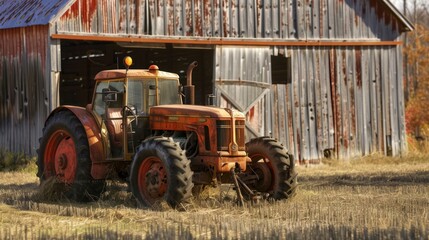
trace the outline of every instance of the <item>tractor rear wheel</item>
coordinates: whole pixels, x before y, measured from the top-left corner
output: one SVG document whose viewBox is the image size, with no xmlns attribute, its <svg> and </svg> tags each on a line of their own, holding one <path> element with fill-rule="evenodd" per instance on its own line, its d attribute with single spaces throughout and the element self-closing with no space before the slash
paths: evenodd
<svg viewBox="0 0 429 240">
<path fill-rule="evenodd" d="M 256 175 L 258 180 L 249 186 L 259 192 L 269 194 L 269 198 L 276 199 L 274 200 L 286 199 L 290 197 L 294 194 L 297 184 L 297 175 L 295 171 L 293 158 L 288 153 L 285 147 L 275 139 L 267 137 L 261 137 L 250 140 L 252 141 L 246 143 L 246 151 L 251 161 L 247 166 L 246 172 L 251 175 Z"/>
<path fill-rule="evenodd" d="M 40 148 L 37 150 L 38 154 L 38 173 L 37 175 L 40 179 L 41 184 L 53 178 L 56 180 L 52 182 L 61 185 L 53 189 L 59 197 L 64 196 L 69 199 L 77 201 L 85 201 L 98 200 L 105 186 L 105 181 L 95 180 L 91 177 L 91 163 L 88 142 L 85 130 L 78 118 L 72 112 L 66 111 L 62 111 L 55 114 L 49 118 L 43 130 L 43 135 L 40 139 Z"/>
<path fill-rule="evenodd" d="M 184 201 L 192 196 L 192 190 L 193 186 L 192 177 L 193 173 L 190 167 L 190 160 L 186 158 L 186 154 L 172 138 L 160 137 L 155 137 L 144 141 L 139 147 L 134 159 L 131 167 L 130 184 L 133 195 L 137 198 L 138 202 L 147 207 L 151 207 L 160 202 L 165 201 L 173 208 L 177 208 Z"/>
</svg>

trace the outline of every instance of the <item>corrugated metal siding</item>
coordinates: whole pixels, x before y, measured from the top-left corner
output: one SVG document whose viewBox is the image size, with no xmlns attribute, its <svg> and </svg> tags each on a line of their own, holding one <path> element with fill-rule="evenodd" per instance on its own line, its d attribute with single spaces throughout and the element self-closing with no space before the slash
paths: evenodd
<svg viewBox="0 0 429 240">
<path fill-rule="evenodd" d="M 215 83 L 220 106 L 233 107 L 246 113 L 249 122 L 248 129 L 252 136 L 261 135 L 272 135 L 287 143 L 292 152 L 301 160 L 322 159 L 325 153 L 335 149 L 339 157 L 348 158 L 380 151 L 397 155 L 406 149 L 403 121 L 403 97 L 401 92 L 402 60 L 399 47 L 301 47 L 273 48 L 271 53 L 286 52 L 293 61 L 292 85 L 272 85 L 271 90 L 256 79 L 264 70 L 267 75 L 265 83 L 270 83 L 270 60 L 265 48 L 247 48 L 218 46 L 216 51 L 215 74 Z M 227 0 L 220 1 L 146 0 L 129 1 L 125 0 L 91 1 L 78 0 L 57 22 L 56 33 L 80 33 L 123 36 L 191 37 L 195 39 L 234 38 L 249 42 L 253 39 L 317 40 L 368 41 L 398 40 L 403 23 L 393 14 L 383 1 L 373 0 L 364 1 L 348 0 L 294 1 L 289 0 L 267 1 Z M 246 75 L 250 68 L 254 75 Z"/>
<path fill-rule="evenodd" d="M 396 40 L 400 35 L 400 27 L 404 25 L 383 1 L 377 0 L 358 1 L 354 0 L 340 0 L 300 1 L 284 0 L 262 1 L 238 0 L 200 0 L 158 0 L 77 0 L 57 22 L 56 30 L 60 33 L 79 33 L 162 36 L 216 38 L 233 38 L 250 39 L 255 38 L 294 39 L 304 40 L 313 39 L 351 39 Z"/>
<path fill-rule="evenodd" d="M 320 47 L 312 48 L 289 48 L 284 51 L 292 58 L 293 79 L 291 84 L 285 85 L 273 85 L 272 89 L 273 95 L 274 136 L 286 143 L 291 151 L 301 160 L 312 160 L 324 158 L 324 150 L 332 149 L 336 150 L 340 158 L 348 158 L 365 155 L 376 152 L 383 152 L 397 156 L 406 150 L 404 118 L 404 108 L 402 86 L 402 64 L 401 47 L 336 47 L 332 48 Z"/>
<path fill-rule="evenodd" d="M 48 30 L 48 26 L 34 26 L 31 27 L 0 30 L 0 66 L 0 136 L 0 146 L 15 152 L 23 152 L 29 154 L 35 154 L 44 121 L 47 116 L 49 107 L 49 80 L 45 71 L 47 63 Z"/>
<path fill-rule="evenodd" d="M 216 64 L 215 75 L 215 82 L 218 105 L 222 107 L 228 107 L 236 109 L 246 114 L 247 122 L 247 137 L 249 141 L 251 137 L 271 135 L 271 100 L 270 96 L 271 78 L 270 60 L 271 52 L 268 47 L 256 48 L 231 47 L 219 46 L 216 49 L 215 66 Z"/>
<path fill-rule="evenodd" d="M 313 40 L 347 42 L 397 40 L 405 24 L 387 6 L 384 0 L 330 0 L 310 1 L 281 0 L 263 1 L 237 0 L 158 0 L 85 0 L 37 1 L 22 0 L 18 1 L 0 1 L 0 29 L 43 24 L 43 27 L 27 27 L 0 31 L 0 58 L 0 83 L 2 87 L 0 98 L 0 144 L 10 150 L 34 153 L 44 121 L 51 107 L 58 106 L 59 74 L 61 70 L 60 40 L 49 40 L 48 27 L 54 33 L 124 37 L 143 37 L 185 39 L 214 39 L 227 38 L 243 40 L 249 43 L 261 39 L 288 40 L 292 43 L 296 40 Z M 245 112 L 249 121 L 248 130 L 253 135 L 273 135 L 288 145 L 289 149 L 301 160 L 322 159 L 325 149 L 336 149 L 340 158 L 348 158 L 380 151 L 397 155 L 406 149 L 402 87 L 402 48 L 397 46 L 351 47 L 286 47 L 260 48 L 251 46 L 247 48 L 218 46 L 216 50 L 214 79 L 218 95 L 219 105 L 233 107 Z M 271 85 L 270 54 L 284 53 L 292 59 L 292 83 L 285 85 Z"/>
<path fill-rule="evenodd" d="M 345 159 L 366 155 L 377 152 L 383 152 L 397 156 L 406 150 L 402 85 L 402 67 L 401 47 L 314 47 L 310 48 L 294 47 L 271 52 L 285 52 L 292 61 L 292 83 L 284 85 L 271 85 L 270 53 L 267 48 L 220 47 L 216 49 L 216 63 L 215 80 L 218 99 L 220 107 L 232 107 L 246 113 L 250 136 L 272 135 L 287 145 L 289 150 L 301 161 L 322 159 L 327 154 L 337 153 L 339 157 Z"/>
</svg>

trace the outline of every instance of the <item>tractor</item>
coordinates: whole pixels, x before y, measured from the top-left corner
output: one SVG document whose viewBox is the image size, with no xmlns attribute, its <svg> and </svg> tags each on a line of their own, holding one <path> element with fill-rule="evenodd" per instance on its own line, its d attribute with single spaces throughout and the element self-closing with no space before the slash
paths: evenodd
<svg viewBox="0 0 429 240">
<path fill-rule="evenodd" d="M 192 83 L 192 70 L 198 65 L 196 61 L 189 65 L 187 73 L 187 85 L 181 87 L 178 74 L 160 71 L 156 65 L 152 65 L 147 69 L 130 69 L 133 60 L 128 56 L 124 60 L 125 69 L 103 70 L 95 76 L 95 84 L 92 102 L 85 107 L 72 106 L 68 105 L 60 106 L 52 111 L 45 122 L 38 152 L 38 176 L 42 184 L 52 178 L 61 185 L 61 194 L 71 200 L 80 201 L 90 201 L 99 199 L 106 187 L 106 180 L 115 179 L 127 182 L 132 193 L 142 206 L 151 207 L 160 202 L 167 202 L 171 207 L 176 208 L 206 186 L 218 186 L 222 184 L 233 184 L 238 197 L 237 202 L 243 205 L 245 201 L 263 199 L 286 199 L 294 194 L 297 184 L 297 175 L 295 171 L 293 158 L 281 143 L 270 137 L 260 137 L 252 139 L 246 143 L 244 114 L 236 110 L 211 106 L 199 106 L 194 104 L 195 87 Z"/>
</svg>

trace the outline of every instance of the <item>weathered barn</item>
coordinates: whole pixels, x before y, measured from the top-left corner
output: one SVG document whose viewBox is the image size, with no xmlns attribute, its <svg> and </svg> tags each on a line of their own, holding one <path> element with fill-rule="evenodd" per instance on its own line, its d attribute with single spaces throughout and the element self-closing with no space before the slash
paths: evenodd
<svg viewBox="0 0 429 240">
<path fill-rule="evenodd" d="M 213 92 L 217 105 L 233 107 L 247 114 L 249 135 L 271 135 L 281 140 L 299 160 L 315 160 L 330 156 L 348 158 L 378 152 L 395 155 L 406 151 L 403 91 L 403 64 L 401 34 L 414 28 L 388 0 L 253 0 L 32 0 L 0 1 L 0 146 L 8 150 L 35 154 L 44 121 L 51 110 L 61 104 L 86 105 L 91 99 L 94 75 L 100 70 L 121 67 L 121 59 L 128 54 L 134 58 L 135 68 L 145 68 L 154 62 L 163 70 L 177 72 L 185 78 L 184 71 L 189 63 L 196 60 L 200 63 L 193 76 L 197 91 L 197 103 L 204 104 Z"/>
</svg>

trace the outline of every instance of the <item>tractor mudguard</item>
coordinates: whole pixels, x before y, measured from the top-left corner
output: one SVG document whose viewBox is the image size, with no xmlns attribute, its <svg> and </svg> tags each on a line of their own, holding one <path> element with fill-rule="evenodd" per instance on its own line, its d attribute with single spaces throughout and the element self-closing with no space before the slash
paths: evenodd
<svg viewBox="0 0 429 240">
<path fill-rule="evenodd" d="M 92 114 L 82 107 L 65 105 L 57 108 L 50 114 L 46 121 L 52 116 L 56 113 L 62 111 L 69 111 L 73 113 L 79 120 L 84 128 L 86 132 L 87 138 L 90 151 L 90 156 L 92 164 L 91 171 L 91 176 L 95 179 L 105 179 L 111 171 L 112 167 L 104 161 L 106 158 L 106 156 L 103 145 L 102 136 L 98 125 Z"/>
</svg>

